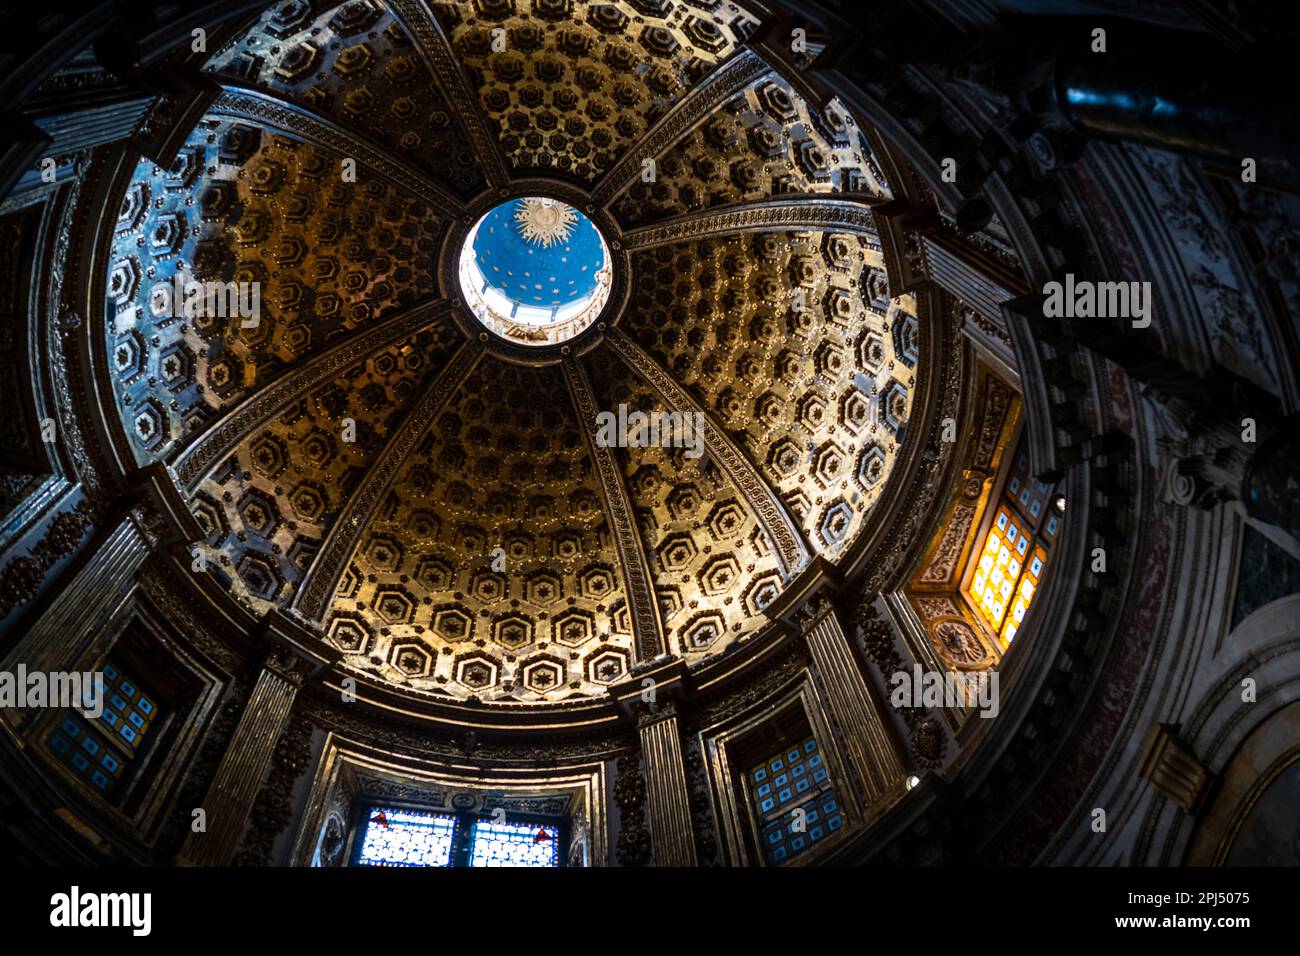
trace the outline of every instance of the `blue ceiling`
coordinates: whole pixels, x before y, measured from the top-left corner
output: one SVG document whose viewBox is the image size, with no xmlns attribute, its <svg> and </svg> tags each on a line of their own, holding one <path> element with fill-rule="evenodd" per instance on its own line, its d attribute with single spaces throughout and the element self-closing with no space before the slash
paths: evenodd
<svg viewBox="0 0 1300 956">
<path fill-rule="evenodd" d="M 567 241 L 554 243 L 548 248 L 538 241 L 525 239 L 514 217 L 524 201 L 516 198 L 489 211 L 479 228 L 473 246 L 479 267 L 488 283 L 510 299 L 520 304 L 543 308 L 562 307 L 590 295 L 596 287 L 596 274 L 604 264 L 604 251 L 599 234 L 589 219 L 576 209 L 577 220 Z"/>
</svg>

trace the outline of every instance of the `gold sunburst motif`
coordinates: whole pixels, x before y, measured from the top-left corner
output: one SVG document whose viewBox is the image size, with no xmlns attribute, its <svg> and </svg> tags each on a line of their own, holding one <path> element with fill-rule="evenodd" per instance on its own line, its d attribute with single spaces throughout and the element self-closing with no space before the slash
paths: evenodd
<svg viewBox="0 0 1300 956">
<path fill-rule="evenodd" d="M 553 244 L 567 242 L 578 219 L 576 211 L 568 205 L 555 200 L 540 198 L 525 198 L 514 215 L 520 234 L 525 241 L 548 248 Z"/>
</svg>

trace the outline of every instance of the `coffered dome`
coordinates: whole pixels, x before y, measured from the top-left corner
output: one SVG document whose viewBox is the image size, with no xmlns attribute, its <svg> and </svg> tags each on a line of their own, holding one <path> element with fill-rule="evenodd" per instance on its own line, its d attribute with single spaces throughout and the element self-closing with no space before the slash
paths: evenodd
<svg viewBox="0 0 1300 956">
<path fill-rule="evenodd" d="M 205 69 L 220 89 L 167 169 L 142 160 L 126 186 L 109 256 L 103 335 L 122 427 L 137 464 L 171 465 L 205 534 L 194 559 L 253 612 L 284 607 L 320 632 L 352 671 L 422 694 L 532 705 L 601 695 L 641 663 L 671 655 L 694 667 L 747 644 L 801 568 L 857 558 L 905 438 L 921 351 L 914 300 L 892 288 L 871 207 L 891 198 L 867 132 L 832 98 L 823 109 L 743 44 L 755 22 L 737 6 L 660 0 L 597 4 L 570 0 L 494 0 L 438 5 L 432 20 L 417 3 L 354 1 L 316 14 L 309 2 L 282 3 L 226 44 Z M 675 415 L 680 441 L 603 440 L 597 420 L 621 414 Z M 574 302 L 595 302 L 579 323 L 548 331 Z M 510 322 L 502 299 L 538 313 Z M 466 288 L 462 250 L 478 277 Z"/>
<path fill-rule="evenodd" d="M 0 561 L 0 855 L 21 865 L 638 866 L 987 865 L 1152 865 L 1287 862 L 1295 826 L 1276 784 L 1296 767 L 1300 547 L 1296 244 L 1300 184 L 1269 64 L 1292 29 L 1258 3 L 1230 22 L 1205 3 L 905 0 L 871 7 L 823 0 L 199 0 L 184 5 L 48 0 L 0 54 L 0 91 L 11 120 L 0 164 Z M 1242 82 L 1204 89 L 1203 63 Z"/>
</svg>

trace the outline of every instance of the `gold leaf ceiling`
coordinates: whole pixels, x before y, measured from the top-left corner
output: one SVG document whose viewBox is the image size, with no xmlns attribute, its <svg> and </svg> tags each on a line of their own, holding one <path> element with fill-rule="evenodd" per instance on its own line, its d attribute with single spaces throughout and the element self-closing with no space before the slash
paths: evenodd
<svg viewBox="0 0 1300 956">
<path fill-rule="evenodd" d="M 759 60 L 732 82 L 720 71 L 756 54 L 743 46 L 759 21 L 734 3 L 495 0 L 433 4 L 357 0 L 339 5 L 279 3 L 211 58 L 207 69 L 225 90 L 165 170 L 142 160 L 125 189 L 107 274 L 106 353 L 124 433 L 140 465 L 162 460 L 173 468 L 207 536 L 198 546 L 211 573 L 255 614 L 290 605 L 306 615 L 353 670 L 418 694 L 526 705 L 600 696 L 655 652 L 698 664 L 746 643 L 768 622 L 763 612 L 813 554 L 836 562 L 863 532 L 905 437 L 919 354 L 914 302 L 892 293 L 866 207 L 890 194 L 864 135 L 838 101 L 819 111 Z M 515 193 L 515 181 L 550 176 L 568 201 L 608 209 L 607 228 L 627 234 L 625 294 L 584 347 L 527 362 L 472 333 L 441 263 L 476 203 Z M 576 397 L 585 389 L 598 409 L 703 410 L 711 426 L 707 455 L 692 459 L 680 448 L 596 448 Z M 261 283 L 260 321 L 155 316 L 150 296 L 181 267 L 198 279 Z M 804 204 L 796 225 L 747 211 L 773 198 Z M 734 215 L 719 235 L 698 230 L 689 216 L 711 209 Z M 650 145 L 657 179 L 642 182 L 642 152 Z M 849 219 L 819 199 L 863 204 Z M 655 223 L 664 239 L 634 240 L 632 232 Z M 718 108 L 688 109 L 707 90 Z M 355 182 L 339 173 L 346 158 L 357 160 Z"/>
</svg>

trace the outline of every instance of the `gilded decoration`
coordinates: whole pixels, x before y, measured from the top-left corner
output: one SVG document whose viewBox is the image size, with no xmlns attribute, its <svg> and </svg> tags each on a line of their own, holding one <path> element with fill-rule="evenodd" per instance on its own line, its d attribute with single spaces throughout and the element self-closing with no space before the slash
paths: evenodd
<svg viewBox="0 0 1300 956">
<path fill-rule="evenodd" d="M 770 625 L 768 609 L 816 557 L 837 562 L 862 538 L 906 441 L 923 351 L 916 299 L 890 288 L 874 209 L 893 195 L 866 137 L 839 101 L 809 104 L 779 69 L 742 45 L 757 21 L 733 3 L 522 1 L 424 4 L 357 0 L 330 8 L 281 3 L 215 52 L 204 68 L 222 88 L 166 168 L 144 158 L 126 179 L 108 254 L 102 339 L 123 445 L 139 464 L 170 464 L 203 535 L 187 547 L 194 566 L 256 616 L 287 608 L 352 672 L 422 699 L 524 705 L 600 699 L 642 664 L 666 655 L 696 668 L 746 644 Z M 519 353 L 475 325 L 444 263 L 456 261 L 473 211 L 524 198 L 515 224 L 535 251 L 563 252 L 577 212 L 599 222 L 610 243 L 615 296 L 574 348 L 551 338 Z M 620 407 L 699 420 L 699 445 L 603 444 L 594 419 Z M 188 284 L 259 293 L 256 315 L 185 308 Z M 546 284 L 548 295 L 566 280 L 552 275 L 512 279 Z"/>
<path fill-rule="evenodd" d="M 936 532 L 904 592 L 941 660 L 949 668 L 970 670 L 991 667 L 1000 657 L 1000 646 L 962 591 L 964 574 L 981 527 L 1003 458 L 1016 429 L 1020 414 L 1020 399 L 1012 387 L 985 368 L 979 368 L 971 431 L 959 453 L 960 470 L 955 479 L 955 490 Z"/>
</svg>

